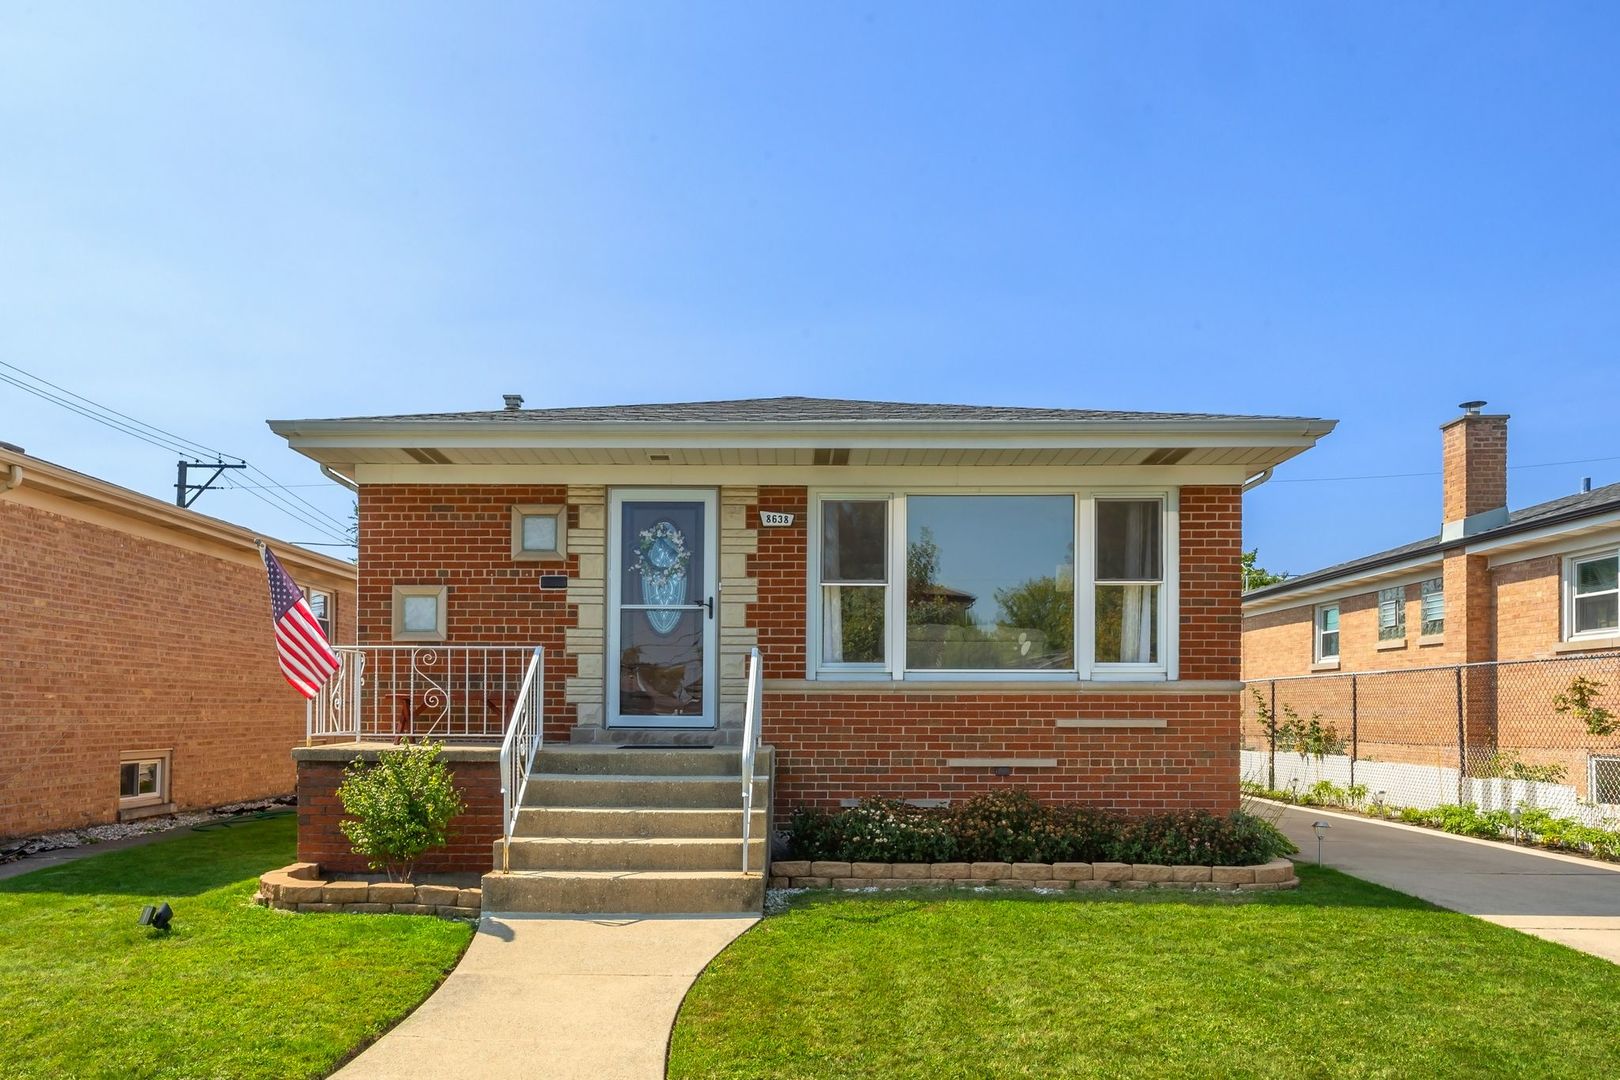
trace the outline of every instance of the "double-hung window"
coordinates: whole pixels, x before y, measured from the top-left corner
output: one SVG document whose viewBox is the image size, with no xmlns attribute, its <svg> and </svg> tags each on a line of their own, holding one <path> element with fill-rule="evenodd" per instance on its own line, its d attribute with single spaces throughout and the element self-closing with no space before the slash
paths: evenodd
<svg viewBox="0 0 1620 1080">
<path fill-rule="evenodd" d="M 1159 499 L 1132 499 L 1098 498 L 1095 503 L 1094 628 L 1094 662 L 1099 665 L 1155 665 L 1161 663 L 1161 598 L 1164 582 L 1163 504 Z"/>
<path fill-rule="evenodd" d="M 1340 612 L 1339 605 L 1335 603 L 1317 606 L 1315 618 L 1315 660 L 1320 663 L 1336 662 L 1339 658 L 1340 644 L 1339 646 L 1340 632 L 1339 628 Z"/>
<path fill-rule="evenodd" d="M 1075 492 L 981 493 L 926 491 L 821 494 L 811 503 L 811 674 L 831 678 L 1022 680 L 1163 677 L 1173 669 L 1174 629 L 1171 617 L 1174 535 L 1172 495 L 1086 494 Z"/>
<path fill-rule="evenodd" d="M 882 670 L 887 656 L 887 611 L 889 604 L 889 502 L 887 498 L 829 499 L 821 503 L 820 539 L 821 627 L 821 661 L 824 666 Z"/>
<path fill-rule="evenodd" d="M 1378 595 L 1378 637 L 1380 641 L 1400 640 L 1405 638 L 1405 586 L 1395 586 L 1381 590 Z"/>
<path fill-rule="evenodd" d="M 1573 557 L 1566 560 L 1565 575 L 1566 611 L 1565 615 L 1566 637 L 1571 640 L 1586 637 L 1610 637 L 1620 634 L 1620 552 L 1610 551 Z"/>
</svg>

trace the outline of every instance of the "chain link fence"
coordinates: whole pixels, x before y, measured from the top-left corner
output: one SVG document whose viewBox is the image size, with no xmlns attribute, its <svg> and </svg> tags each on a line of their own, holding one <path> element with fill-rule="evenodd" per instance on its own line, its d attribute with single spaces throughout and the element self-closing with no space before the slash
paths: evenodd
<svg viewBox="0 0 1620 1080">
<path fill-rule="evenodd" d="M 1430 809 L 1443 804 L 1470 804 L 1486 810 L 1538 807 L 1591 824 L 1613 826 L 1620 821 L 1620 652 L 1559 658 L 1249 680 L 1244 695 L 1242 730 L 1242 779 L 1254 785 L 1299 796 L 1318 792 L 1317 802 L 1345 801 L 1370 807 Z"/>
</svg>

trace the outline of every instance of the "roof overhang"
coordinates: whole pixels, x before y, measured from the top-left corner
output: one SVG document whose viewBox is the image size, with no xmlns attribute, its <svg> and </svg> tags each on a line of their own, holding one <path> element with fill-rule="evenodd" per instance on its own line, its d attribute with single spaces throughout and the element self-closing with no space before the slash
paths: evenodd
<svg viewBox="0 0 1620 1080">
<path fill-rule="evenodd" d="M 1034 465 L 1231 466 L 1255 475 L 1306 450 L 1336 426 L 1329 420 L 1210 419 L 1206 420 L 985 421 L 703 422 L 481 422 L 338 420 L 269 421 L 270 428 L 301 453 L 352 479 L 360 465 L 541 465 L 640 466 L 649 464 L 813 467 L 820 466 L 1013 466 Z"/>
</svg>

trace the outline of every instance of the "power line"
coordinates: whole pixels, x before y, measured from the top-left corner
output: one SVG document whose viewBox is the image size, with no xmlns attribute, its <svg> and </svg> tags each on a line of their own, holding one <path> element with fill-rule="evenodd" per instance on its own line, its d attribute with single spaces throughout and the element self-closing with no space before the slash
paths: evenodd
<svg viewBox="0 0 1620 1080">
<path fill-rule="evenodd" d="M 243 487 L 234 484 L 269 506 L 319 532 L 335 538 L 341 534 L 341 528 L 327 513 L 239 455 L 228 454 L 120 412 L 5 361 L 0 361 L 0 365 L 40 385 L 36 386 L 0 370 L 0 380 L 32 395 L 120 433 L 129 435 L 159 449 L 185 457 L 212 455 L 216 459 L 228 458 L 241 463 L 266 483 Z"/>
<path fill-rule="evenodd" d="M 1354 476 L 1295 478 L 1274 478 L 1271 483 L 1310 483 L 1360 481 L 1441 476 L 1441 470 L 1391 474 L 1373 474 Z M 1601 457 L 1551 462 L 1511 465 L 1506 468 L 1511 470 L 1544 468 L 1617 461 L 1620 456 Z"/>
</svg>

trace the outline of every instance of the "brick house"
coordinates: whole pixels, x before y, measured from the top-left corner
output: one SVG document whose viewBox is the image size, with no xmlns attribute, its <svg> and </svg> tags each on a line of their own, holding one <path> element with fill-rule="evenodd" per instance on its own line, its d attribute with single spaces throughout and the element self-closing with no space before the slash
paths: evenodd
<svg viewBox="0 0 1620 1080">
<path fill-rule="evenodd" d="M 304 736 L 305 704 L 284 682 L 276 664 L 263 566 L 249 530 L 127 490 L 0 445 L 0 642 L 0 744 L 8 749 L 0 769 L 0 837 L 29 835 L 288 793 L 296 781 L 288 753 Z M 274 541 L 277 555 L 322 612 L 336 640 L 352 639 L 355 614 L 355 569 L 350 563 Z"/>
<path fill-rule="evenodd" d="M 1013 783 L 1048 797 L 1136 811 L 1236 807 L 1243 485 L 1308 448 L 1334 425 L 1315 419 L 925 405 L 801 398 L 528 410 L 514 394 L 500 411 L 270 423 L 293 447 L 355 484 L 360 504 L 360 648 L 538 646 L 543 652 L 543 758 L 529 778 L 530 803 L 578 802 L 572 790 L 628 808 L 638 804 L 630 789 L 564 783 L 569 776 L 662 773 L 708 759 L 719 776 L 736 771 L 749 709 L 749 656 L 758 649 L 763 801 L 778 810 L 883 795 L 938 802 Z M 452 752 L 480 806 L 463 833 L 478 839 L 435 865 L 488 868 L 488 840 L 502 837 L 494 757 L 471 738 Z M 328 808 L 338 765 L 353 748 L 300 750 L 302 791 Z M 340 865 L 347 861 L 330 814 L 308 814 L 300 858 Z M 332 729 L 364 739 L 402 731 L 398 706 L 377 726 L 361 706 L 359 721 Z M 478 678 L 476 692 L 448 699 L 513 700 Z M 724 795 L 735 823 L 737 776 Z"/>
<path fill-rule="evenodd" d="M 1390 760 L 1445 763 L 1465 777 L 1492 775 L 1504 755 L 1560 769 L 1580 799 L 1620 802 L 1620 763 L 1611 781 L 1599 773 L 1620 749 L 1607 738 L 1589 738 L 1553 707 L 1554 698 L 1578 675 L 1604 682 L 1610 706 L 1620 709 L 1615 651 L 1620 649 L 1620 483 L 1511 511 L 1508 502 L 1508 416 L 1485 414 L 1479 401 L 1441 427 L 1441 522 L 1436 535 L 1249 591 L 1243 598 L 1243 677 L 1251 682 L 1314 675 L 1321 678 L 1289 685 L 1294 698 L 1340 725 L 1359 707 L 1361 753 Z"/>
</svg>

